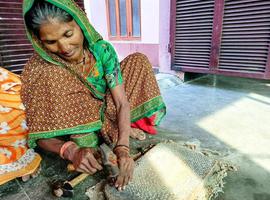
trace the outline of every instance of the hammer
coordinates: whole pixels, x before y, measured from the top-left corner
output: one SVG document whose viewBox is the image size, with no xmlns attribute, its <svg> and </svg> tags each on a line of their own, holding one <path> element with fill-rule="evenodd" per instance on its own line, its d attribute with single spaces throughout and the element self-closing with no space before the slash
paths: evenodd
<svg viewBox="0 0 270 200">
<path fill-rule="evenodd" d="M 60 180 L 54 181 L 52 184 L 52 188 L 53 194 L 57 197 L 72 197 L 74 193 L 73 188 L 78 184 L 87 178 L 90 174 L 86 173 L 82 173 L 70 181 Z M 117 162 L 117 158 L 115 154 L 112 151 L 109 146 L 108 146 L 104 143 L 99 147 L 101 154 L 102 162 L 109 174 L 108 179 L 109 182 L 114 182 L 119 173 L 119 170 Z M 72 171 L 75 170 L 74 166 L 70 163 L 67 168 L 68 168 L 68 171 Z"/>
<path fill-rule="evenodd" d="M 55 181 L 52 183 L 52 187 L 53 193 L 56 197 L 72 197 L 74 193 L 73 188 L 78 184 L 88 177 L 91 174 L 84 173 L 82 173 L 70 181 L 60 180 Z M 117 158 L 116 156 L 106 144 L 102 144 L 100 147 L 102 162 L 105 166 L 109 173 L 108 180 L 109 183 L 113 183 L 117 177 L 119 173 L 119 169 L 117 163 Z M 156 145 L 150 144 L 149 146 L 143 149 L 144 148 L 139 148 L 139 153 L 136 154 L 131 157 L 135 160 L 135 161 L 141 157 Z M 73 165 L 69 163 L 68 167 L 68 171 L 74 171 L 75 169 Z"/>
<path fill-rule="evenodd" d="M 77 184 L 81 182 L 89 176 L 90 175 L 86 173 L 82 173 L 70 181 L 60 180 L 55 181 L 52 183 L 52 187 L 53 193 L 56 197 L 72 197 L 74 193 L 73 189 Z"/>
</svg>

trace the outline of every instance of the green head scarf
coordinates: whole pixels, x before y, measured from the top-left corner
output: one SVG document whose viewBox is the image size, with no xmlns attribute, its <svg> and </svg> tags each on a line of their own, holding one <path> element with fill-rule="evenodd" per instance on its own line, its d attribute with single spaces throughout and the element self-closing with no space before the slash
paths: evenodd
<svg viewBox="0 0 270 200">
<path fill-rule="evenodd" d="M 54 5 L 64 10 L 68 13 L 70 14 L 80 27 L 82 31 L 90 49 L 91 51 L 91 47 L 99 40 L 103 38 L 100 35 L 93 27 L 90 23 L 86 15 L 82 9 L 72 0 L 43 0 Z M 25 22 L 25 26 L 28 39 L 30 40 L 35 50 L 42 58 L 51 63 L 58 65 L 62 65 L 62 64 L 55 60 L 50 56 L 38 41 L 31 31 L 28 28 Z M 41 1 L 39 0 L 24 0 L 23 3 L 23 12 L 24 22 L 25 20 L 25 16 L 27 13 L 32 7 L 36 1 Z"/>
</svg>

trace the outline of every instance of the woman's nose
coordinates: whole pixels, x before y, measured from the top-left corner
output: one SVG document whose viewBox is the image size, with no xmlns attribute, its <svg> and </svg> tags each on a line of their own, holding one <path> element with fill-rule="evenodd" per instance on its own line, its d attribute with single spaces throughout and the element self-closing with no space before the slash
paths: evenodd
<svg viewBox="0 0 270 200">
<path fill-rule="evenodd" d="M 69 51 L 68 44 L 64 42 L 59 42 L 58 45 L 58 47 L 61 53 L 67 53 Z"/>
</svg>

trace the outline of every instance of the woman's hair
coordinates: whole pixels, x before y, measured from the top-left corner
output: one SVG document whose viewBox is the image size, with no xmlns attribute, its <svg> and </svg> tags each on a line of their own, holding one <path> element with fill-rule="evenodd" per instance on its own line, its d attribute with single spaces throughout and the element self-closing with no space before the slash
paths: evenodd
<svg viewBox="0 0 270 200">
<path fill-rule="evenodd" d="M 64 10 L 44 1 L 37 1 L 26 15 L 25 19 L 27 27 L 37 36 L 39 37 L 39 32 L 41 25 L 53 19 L 57 19 L 61 22 L 69 22 L 73 20 L 72 16 Z"/>
</svg>

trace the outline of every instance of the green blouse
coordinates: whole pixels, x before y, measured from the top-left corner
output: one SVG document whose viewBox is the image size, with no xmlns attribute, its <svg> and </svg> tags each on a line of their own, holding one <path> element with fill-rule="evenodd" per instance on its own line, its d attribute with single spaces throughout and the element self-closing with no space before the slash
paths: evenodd
<svg viewBox="0 0 270 200">
<path fill-rule="evenodd" d="M 123 83 L 123 80 L 120 68 L 120 64 L 116 53 L 112 45 L 108 42 L 104 40 L 98 40 L 91 48 L 90 46 L 90 50 L 93 54 L 96 60 L 96 62 L 93 69 L 86 79 L 88 83 L 89 83 L 94 86 L 95 90 L 93 91 L 92 89 L 92 91 L 97 98 L 103 99 L 107 89 L 109 88 L 111 89 Z"/>
</svg>

